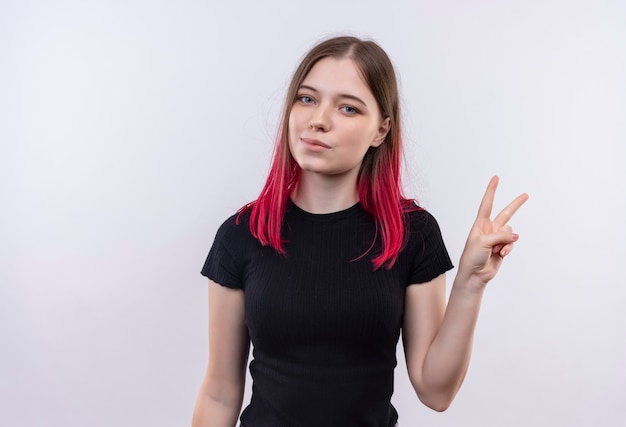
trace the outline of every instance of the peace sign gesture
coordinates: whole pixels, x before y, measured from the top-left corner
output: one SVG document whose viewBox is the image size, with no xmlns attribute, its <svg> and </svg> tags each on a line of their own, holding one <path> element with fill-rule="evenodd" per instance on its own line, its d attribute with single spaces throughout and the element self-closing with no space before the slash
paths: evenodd
<svg viewBox="0 0 626 427">
<path fill-rule="evenodd" d="M 495 175 L 489 183 L 480 205 L 477 217 L 470 231 L 465 247 L 461 256 L 458 275 L 466 279 L 468 284 L 474 284 L 482 288 L 496 275 L 504 257 L 510 253 L 514 244 L 520 236 L 512 232 L 512 228 L 507 223 L 528 198 L 527 194 L 523 193 L 516 198 L 507 206 L 492 220 L 490 219 L 496 190 L 499 180 Z"/>
</svg>

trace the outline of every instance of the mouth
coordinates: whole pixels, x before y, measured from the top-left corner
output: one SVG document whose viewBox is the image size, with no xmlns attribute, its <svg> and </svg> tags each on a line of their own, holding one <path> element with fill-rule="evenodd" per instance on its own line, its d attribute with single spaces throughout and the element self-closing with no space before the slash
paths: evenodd
<svg viewBox="0 0 626 427">
<path fill-rule="evenodd" d="M 300 138 L 303 144 L 308 147 L 319 150 L 322 149 L 330 149 L 331 147 L 323 142 L 316 139 L 308 138 Z"/>
</svg>

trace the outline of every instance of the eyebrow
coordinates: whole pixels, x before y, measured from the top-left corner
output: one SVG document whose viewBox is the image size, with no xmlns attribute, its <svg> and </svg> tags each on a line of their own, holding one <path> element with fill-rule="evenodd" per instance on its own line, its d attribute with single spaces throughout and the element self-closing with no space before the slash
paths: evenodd
<svg viewBox="0 0 626 427">
<path fill-rule="evenodd" d="M 338 98 L 345 98 L 350 99 L 356 101 L 360 103 L 364 106 L 368 105 L 360 98 L 354 95 L 348 94 L 340 94 L 339 93 Z M 300 85 L 298 90 L 303 89 L 307 89 L 315 92 L 319 92 L 318 90 L 313 87 L 306 85 Z"/>
</svg>

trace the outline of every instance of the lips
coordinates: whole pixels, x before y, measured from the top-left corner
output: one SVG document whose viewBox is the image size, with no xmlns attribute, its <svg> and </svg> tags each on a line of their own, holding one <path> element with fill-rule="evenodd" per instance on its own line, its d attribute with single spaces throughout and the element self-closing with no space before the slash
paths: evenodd
<svg viewBox="0 0 626 427">
<path fill-rule="evenodd" d="M 330 149 L 331 147 L 323 142 L 316 139 L 308 138 L 301 138 L 301 141 L 307 146 L 312 147 L 310 148 L 325 149 Z"/>
</svg>

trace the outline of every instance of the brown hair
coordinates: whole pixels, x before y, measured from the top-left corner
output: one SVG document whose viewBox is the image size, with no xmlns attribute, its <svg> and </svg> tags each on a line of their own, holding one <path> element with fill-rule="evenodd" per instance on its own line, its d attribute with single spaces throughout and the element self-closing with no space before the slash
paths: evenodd
<svg viewBox="0 0 626 427">
<path fill-rule="evenodd" d="M 393 66 L 386 52 L 374 41 L 361 39 L 349 36 L 341 36 L 328 39 L 313 47 L 304 57 L 295 71 L 287 91 L 282 118 L 282 132 L 281 139 L 285 156 L 289 153 L 288 140 L 289 130 L 288 126 L 290 114 L 300 86 L 314 65 L 323 58 L 330 57 L 338 59 L 345 58 L 351 59 L 357 67 L 364 81 L 371 91 L 378 105 L 382 119 L 390 118 L 390 129 L 381 147 L 383 151 L 388 150 L 395 151 L 400 141 L 400 121 L 399 98 L 396 76 Z M 376 162 L 376 149 L 370 149 L 364 160 L 361 170 L 373 173 Z"/>
<path fill-rule="evenodd" d="M 313 47 L 304 57 L 295 71 L 288 89 L 279 134 L 269 175 L 262 191 L 257 200 L 243 207 L 241 213 L 251 208 L 250 228 L 253 235 L 264 245 L 270 245 L 281 253 L 285 253 L 280 233 L 289 195 L 299 181 L 301 170 L 289 152 L 289 119 L 300 85 L 317 62 L 326 57 L 351 59 L 357 67 L 364 81 L 371 91 L 378 105 L 382 119 L 390 119 L 390 128 L 382 144 L 376 148 L 370 147 L 363 160 L 358 179 L 358 194 L 362 207 L 376 219 L 377 233 L 383 243 L 380 252 L 372 261 L 375 270 L 384 265 L 389 268 L 393 265 L 404 243 L 406 232 L 406 226 L 403 216 L 406 212 L 417 208 L 413 201 L 403 197 L 400 182 L 400 167 L 402 152 L 398 87 L 394 69 L 385 51 L 373 41 L 359 39 L 355 37 L 341 36 L 326 40 Z"/>
</svg>

